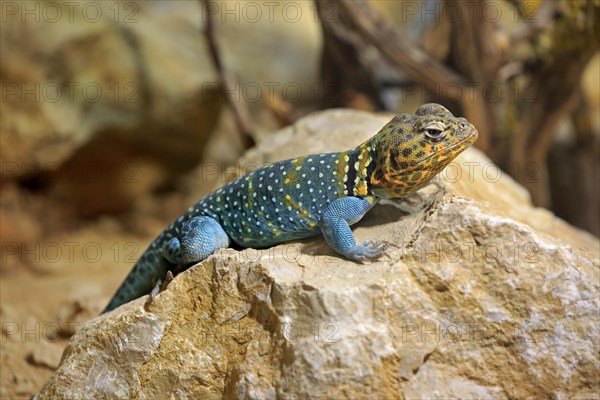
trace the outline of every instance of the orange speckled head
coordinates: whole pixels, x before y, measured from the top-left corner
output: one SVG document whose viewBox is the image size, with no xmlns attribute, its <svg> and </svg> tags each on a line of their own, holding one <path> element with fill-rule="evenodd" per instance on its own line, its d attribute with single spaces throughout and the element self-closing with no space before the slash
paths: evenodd
<svg viewBox="0 0 600 400">
<path fill-rule="evenodd" d="M 432 179 L 459 154 L 473 144 L 478 137 L 478 133 L 474 126 L 465 119 L 455 117 L 443 106 L 434 103 L 424 105 L 418 108 L 414 115 L 404 114 L 396 116 L 388 123 L 368 142 L 373 151 L 376 166 L 371 175 L 370 180 L 373 191 L 377 196 L 385 198 L 395 198 L 407 196 L 413 193 Z"/>
</svg>

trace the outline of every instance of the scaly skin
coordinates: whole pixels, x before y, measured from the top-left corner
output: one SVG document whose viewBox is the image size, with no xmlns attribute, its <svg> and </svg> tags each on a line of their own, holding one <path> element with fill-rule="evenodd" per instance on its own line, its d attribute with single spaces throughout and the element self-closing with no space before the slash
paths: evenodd
<svg viewBox="0 0 600 400">
<path fill-rule="evenodd" d="M 463 118 L 456 118 L 445 108 L 437 104 L 427 104 L 420 107 L 414 115 L 403 114 L 395 117 L 374 136 L 357 147 L 344 152 L 310 155 L 271 164 L 231 182 L 202 199 L 166 228 L 151 244 L 138 261 L 104 311 L 109 311 L 125 303 L 150 292 L 154 280 L 163 277 L 179 265 L 189 266 L 206 258 L 220 248 L 227 247 L 233 242 L 243 247 L 264 248 L 288 241 L 321 234 L 335 251 L 352 260 L 361 261 L 379 258 L 388 246 L 379 241 L 357 244 L 349 227 L 360 220 L 369 209 L 381 198 L 400 198 L 410 195 L 426 184 L 459 154 L 474 143 L 478 134 L 476 129 Z"/>
</svg>

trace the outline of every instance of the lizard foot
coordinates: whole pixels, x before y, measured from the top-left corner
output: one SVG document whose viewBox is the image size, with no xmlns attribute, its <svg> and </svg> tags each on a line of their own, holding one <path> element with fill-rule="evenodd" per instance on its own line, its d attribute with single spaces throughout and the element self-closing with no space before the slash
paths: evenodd
<svg viewBox="0 0 600 400">
<path fill-rule="evenodd" d="M 162 280 L 160 279 L 156 279 L 155 283 L 144 304 L 144 311 L 148 311 L 154 300 L 160 291 L 162 284 Z"/>
<path fill-rule="evenodd" d="M 173 272 L 169 270 L 170 271 L 167 271 L 165 278 L 161 286 L 160 291 L 161 292 L 165 291 L 167 287 L 174 278 Z"/>
<path fill-rule="evenodd" d="M 158 294 L 166 289 L 168 285 L 173 279 L 173 273 L 169 270 L 165 276 L 164 280 L 158 279 L 157 278 L 156 283 L 150 293 L 144 305 L 144 309 L 147 311 L 154 301 Z"/>
<path fill-rule="evenodd" d="M 389 244 L 383 242 L 379 240 L 375 241 L 367 240 L 361 245 L 356 245 L 345 255 L 349 258 L 357 261 L 374 260 L 380 258 L 389 247 Z"/>
</svg>

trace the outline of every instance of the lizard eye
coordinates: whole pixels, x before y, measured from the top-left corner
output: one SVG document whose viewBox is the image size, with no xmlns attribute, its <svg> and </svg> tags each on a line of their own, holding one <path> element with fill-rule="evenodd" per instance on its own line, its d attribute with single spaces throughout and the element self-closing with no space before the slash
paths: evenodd
<svg viewBox="0 0 600 400">
<path fill-rule="evenodd" d="M 437 141 L 441 140 L 445 135 L 445 125 L 439 122 L 434 122 L 427 124 L 425 127 L 425 136 L 432 140 Z"/>
<path fill-rule="evenodd" d="M 464 131 L 465 130 L 467 126 L 466 123 L 462 122 L 459 124 L 459 128 Z"/>
</svg>

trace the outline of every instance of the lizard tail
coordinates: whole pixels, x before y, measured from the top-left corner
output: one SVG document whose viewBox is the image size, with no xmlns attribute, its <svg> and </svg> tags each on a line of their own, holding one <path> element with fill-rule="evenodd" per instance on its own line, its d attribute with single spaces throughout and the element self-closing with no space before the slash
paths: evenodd
<svg viewBox="0 0 600 400">
<path fill-rule="evenodd" d="M 113 296 L 108 304 L 101 313 L 106 313 L 126 303 L 149 293 L 151 291 L 154 279 L 164 277 L 171 266 L 157 251 L 153 249 L 152 246 L 142 255 L 119 288 Z"/>
</svg>

